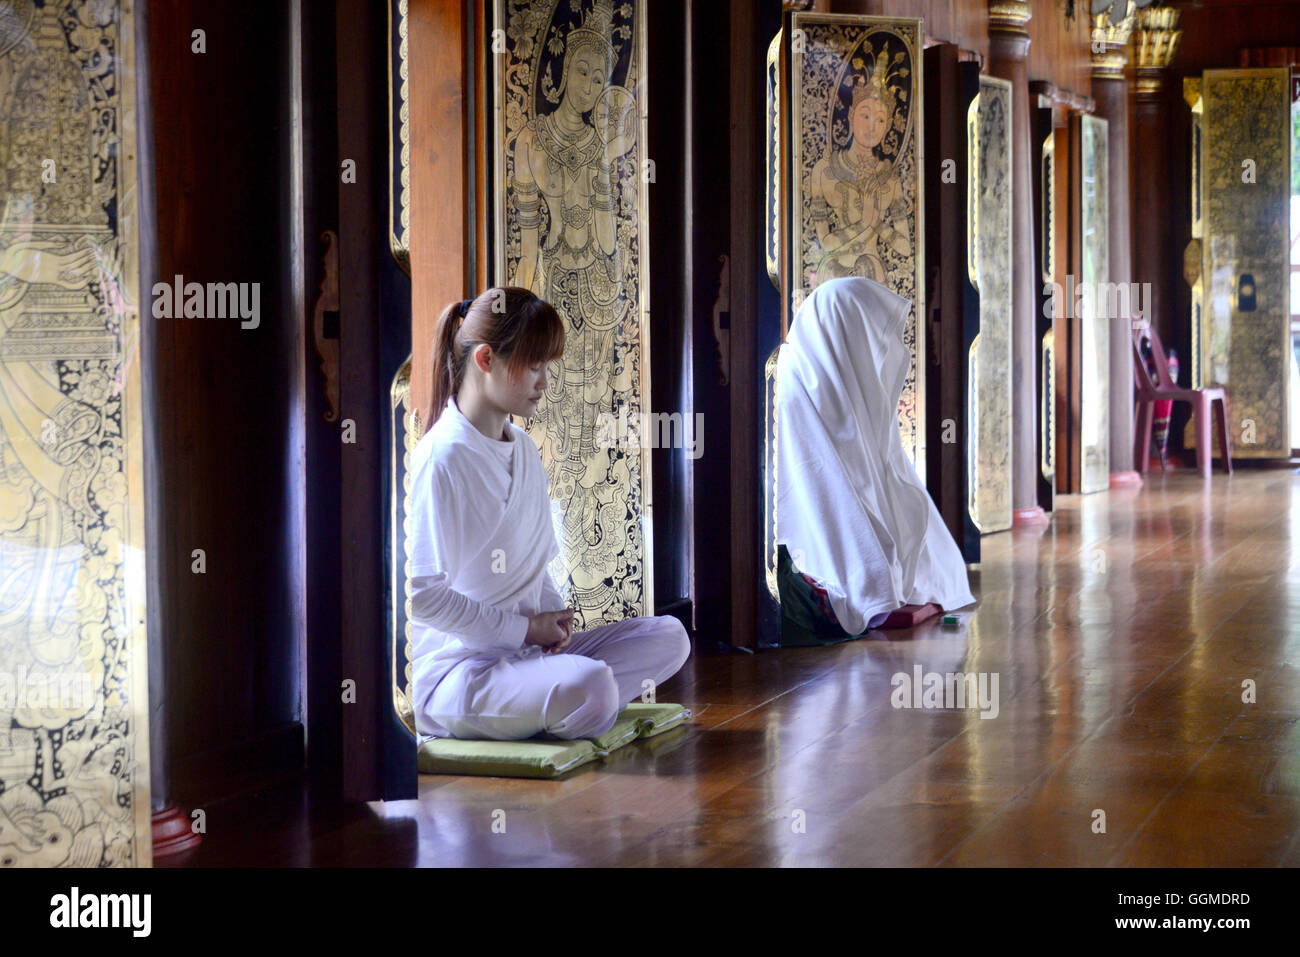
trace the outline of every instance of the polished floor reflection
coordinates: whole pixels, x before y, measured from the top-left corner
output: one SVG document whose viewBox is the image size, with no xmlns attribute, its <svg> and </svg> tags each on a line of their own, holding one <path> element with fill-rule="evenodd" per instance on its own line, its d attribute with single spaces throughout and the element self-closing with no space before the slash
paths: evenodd
<svg viewBox="0 0 1300 957">
<path fill-rule="evenodd" d="M 475 865 L 956 865 L 1219 866 L 1300 864 L 1300 474 L 1244 469 L 1206 484 L 1193 472 L 1150 476 L 1146 488 L 1063 498 L 1050 527 L 989 536 L 975 581 L 979 605 L 954 631 L 929 622 L 909 633 L 833 647 L 694 658 L 659 696 L 694 708 L 693 725 L 634 745 L 557 782 L 421 775 L 419 800 L 377 805 L 336 826 L 302 825 L 239 857 L 265 863 Z M 929 708 L 922 688 L 901 707 L 900 675 L 913 676 L 922 673 L 974 675 L 996 699 Z M 212 840 L 193 863 L 216 862 L 224 856 Z"/>
</svg>

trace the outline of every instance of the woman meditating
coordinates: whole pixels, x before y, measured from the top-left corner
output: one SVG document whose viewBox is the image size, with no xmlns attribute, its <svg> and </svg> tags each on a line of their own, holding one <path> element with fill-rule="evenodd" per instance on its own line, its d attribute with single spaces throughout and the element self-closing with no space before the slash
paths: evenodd
<svg viewBox="0 0 1300 957">
<path fill-rule="evenodd" d="M 549 577 L 546 565 L 558 555 L 545 470 L 533 439 L 508 416 L 532 417 L 547 386 L 547 363 L 563 354 L 565 333 L 559 313 L 548 303 L 520 287 L 501 287 L 444 308 L 435 333 L 433 408 L 441 411 L 410 457 L 411 521 L 410 525 L 414 709 L 421 743 L 433 737 L 515 740 L 541 735 L 565 739 L 596 737 L 611 729 L 622 706 L 676 674 L 691 653 L 684 625 L 671 616 L 633 618 L 572 634 L 573 616 Z"/>
<path fill-rule="evenodd" d="M 896 412 L 913 354 L 903 335 L 912 303 L 877 281 L 862 276 L 829 279 L 813 290 L 796 313 L 777 360 L 777 424 L 776 504 L 779 590 L 781 594 L 783 644 L 825 644 L 862 637 L 903 606 L 934 604 L 947 611 L 975 604 L 963 556 L 903 446 Z"/>
</svg>

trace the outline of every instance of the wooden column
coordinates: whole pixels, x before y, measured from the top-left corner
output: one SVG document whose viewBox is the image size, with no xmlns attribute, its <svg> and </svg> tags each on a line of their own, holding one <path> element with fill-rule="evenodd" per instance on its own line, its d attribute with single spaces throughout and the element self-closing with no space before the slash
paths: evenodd
<svg viewBox="0 0 1300 957">
<path fill-rule="evenodd" d="M 1186 196 L 1172 194 L 1167 155 L 1172 148 L 1185 149 L 1181 143 L 1171 147 L 1175 128 L 1172 103 L 1183 103 L 1180 97 L 1172 101 L 1166 88 L 1168 69 L 1181 34 L 1175 27 L 1177 11 L 1167 8 L 1139 11 L 1132 37 L 1135 100 L 1131 158 L 1133 177 L 1131 220 L 1133 248 L 1141 252 L 1132 261 L 1132 278 L 1149 290 L 1148 316 L 1166 347 L 1177 347 L 1180 361 L 1180 381 L 1189 385 L 1192 358 L 1186 350 L 1185 322 L 1174 314 L 1179 300 L 1177 290 L 1166 287 L 1167 277 L 1181 277 L 1183 249 L 1187 236 L 1169 236 L 1170 211 L 1188 200 Z"/>
<path fill-rule="evenodd" d="M 1108 11 L 1093 17 L 1092 95 L 1096 103 L 1096 115 L 1108 123 L 1108 226 L 1109 258 L 1108 281 L 1118 288 L 1127 289 L 1132 279 L 1132 259 L 1130 241 L 1128 86 L 1124 71 L 1127 60 L 1126 48 L 1134 20 L 1132 14 L 1113 25 Z M 1131 330 L 1132 312 L 1109 316 L 1109 444 L 1110 484 L 1111 488 L 1140 486 L 1143 480 L 1133 468 L 1134 396 Z M 1122 311 L 1127 304 L 1122 295 L 1117 301 Z M 1099 305 L 1110 300 L 1099 298 Z"/>
<path fill-rule="evenodd" d="M 1049 521 L 1045 512 L 1037 503 L 1037 460 L 1036 447 L 1038 388 L 1035 375 L 1036 335 L 1035 311 L 1036 307 L 1032 180 L 1027 58 L 1031 41 L 1026 26 L 1031 17 L 1029 2 L 992 0 L 989 4 L 989 74 L 1012 83 L 1012 248 L 1013 268 L 1012 369 L 1015 402 L 1012 413 L 1013 516 L 1015 525 L 1037 525 Z"/>
<path fill-rule="evenodd" d="M 925 74 L 924 151 L 931 160 L 925 167 L 925 240 L 927 339 L 925 380 L 927 411 L 927 487 L 947 527 L 969 564 L 979 562 L 981 536 L 970 515 L 968 442 L 943 442 L 945 422 L 963 422 L 969 394 L 969 345 L 979 326 L 979 300 L 968 276 L 966 243 L 968 234 L 966 185 L 969 173 L 967 111 L 979 91 L 979 69 L 973 54 L 966 54 L 954 43 L 937 43 L 924 51 Z M 945 185 L 943 168 L 950 157 L 956 169 Z"/>
<path fill-rule="evenodd" d="M 1030 81 L 1029 88 L 1034 114 L 1031 118 L 1036 234 L 1037 289 L 1036 336 L 1040 343 L 1049 338 L 1054 353 L 1050 370 L 1040 355 L 1034 363 L 1043 401 L 1052 412 L 1047 423 L 1040 422 L 1039 460 L 1047 459 L 1046 443 L 1050 442 L 1054 449 L 1051 479 L 1039 472 L 1038 503 L 1047 511 L 1055 510 L 1055 495 L 1077 492 L 1080 465 L 1078 443 L 1073 437 L 1079 413 L 1078 397 L 1071 391 L 1077 387 L 1078 330 L 1067 316 L 1053 314 L 1053 296 L 1048 282 L 1065 289 L 1070 275 L 1078 275 L 1079 246 L 1072 238 L 1072 114 L 1093 112 L 1096 106 L 1091 98 L 1042 80 Z M 1054 160 L 1049 171 L 1043 167 L 1042 149 L 1050 139 Z M 1054 432 L 1049 436 L 1043 434 L 1043 425 Z M 1038 407 L 1041 418 L 1044 403 Z"/>
<path fill-rule="evenodd" d="M 171 569 L 157 544 L 165 540 L 166 517 L 158 507 L 146 509 L 147 620 L 149 671 L 149 756 L 152 847 L 155 860 L 191 849 L 201 841 L 201 835 L 193 831 L 187 811 L 171 800 L 167 722 L 165 620 L 163 615 L 164 581 Z M 153 106 L 148 2 L 136 6 L 135 26 L 137 134 L 138 156 L 139 290 L 150 290 L 158 274 L 158 233 L 153 136 Z M 157 338 L 142 318 L 141 353 L 144 408 L 154 410 L 165 400 L 158 383 L 167 357 L 159 355 Z M 164 461 L 156 416 L 149 414 L 143 418 L 144 479 L 147 501 L 161 502 Z"/>
<path fill-rule="evenodd" d="M 1094 99 L 1043 81 L 1030 83 L 1030 93 L 1038 98 L 1039 108 L 1050 105 L 1054 158 L 1051 188 L 1053 202 L 1050 219 L 1053 252 L 1050 280 L 1063 290 L 1082 272 L 1082 251 L 1078 233 L 1079 208 L 1078 131 L 1077 115 L 1095 112 Z M 1079 430 L 1081 411 L 1081 326 L 1066 313 L 1052 318 L 1054 379 L 1050 401 L 1054 404 L 1055 454 L 1054 485 L 1056 494 L 1073 494 L 1080 492 L 1082 457 Z M 1046 333 L 1046 323 L 1039 331 Z"/>
<path fill-rule="evenodd" d="M 391 680 L 386 673 L 383 651 L 384 535 L 378 512 L 386 497 L 382 479 L 385 450 L 383 413 L 388 383 L 380 373 L 380 265 L 389 255 L 385 224 L 387 125 L 382 115 L 387 101 L 384 62 L 385 19 L 383 9 L 365 0 L 338 0 L 336 6 L 337 156 L 356 161 L 356 183 L 338 180 L 339 419 L 354 422 L 354 441 L 341 446 L 339 515 L 341 568 L 340 606 L 342 678 L 356 681 L 357 702 L 341 708 L 343 799 L 351 801 L 404 798 L 415 794 L 415 775 L 409 764 L 402 791 L 382 790 L 390 744 L 385 732 L 392 709 L 380 703 L 391 699 Z"/>
<path fill-rule="evenodd" d="M 731 394 L 730 453 L 732 492 L 730 515 L 731 573 L 731 645 L 753 648 L 757 644 L 758 574 L 763 562 L 759 489 L 761 434 L 761 363 L 757 350 L 758 283 L 767 281 L 761 270 L 765 259 L 763 249 L 763 85 L 764 45 L 759 38 L 759 12 L 750 0 L 730 0 L 730 89 L 731 124 L 730 295 L 729 386 Z"/>
<path fill-rule="evenodd" d="M 437 318 L 446 303 L 463 298 L 473 290 L 473 239 L 477 229 L 468 200 L 472 173 L 467 164 L 471 129 L 468 124 L 465 97 L 471 65 L 466 63 L 466 20 L 461 3 L 442 0 L 410 0 L 408 28 L 409 60 L 415 66 L 410 73 L 410 154 L 411 202 L 410 257 L 412 284 L 412 348 L 411 401 L 426 427 L 431 419 L 431 349 Z"/>
</svg>

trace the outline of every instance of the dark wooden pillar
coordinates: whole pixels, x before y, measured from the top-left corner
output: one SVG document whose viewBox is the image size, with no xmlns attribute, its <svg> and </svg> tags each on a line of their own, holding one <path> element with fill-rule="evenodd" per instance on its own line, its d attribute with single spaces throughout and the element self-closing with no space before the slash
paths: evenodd
<svg viewBox="0 0 1300 957">
<path fill-rule="evenodd" d="M 1170 211 L 1188 198 L 1173 193 L 1167 156 L 1170 151 L 1188 148 L 1185 143 L 1173 143 L 1176 128 L 1172 109 L 1183 101 L 1167 90 L 1168 67 L 1177 46 L 1179 33 L 1168 20 L 1171 10 L 1164 8 L 1157 11 L 1139 11 L 1134 36 L 1134 124 L 1131 146 L 1133 185 L 1131 220 L 1133 248 L 1140 252 L 1132 261 L 1133 280 L 1149 291 L 1148 316 L 1166 346 L 1178 348 L 1181 382 L 1189 384 L 1192 358 L 1185 350 L 1184 320 L 1175 314 L 1179 300 L 1178 290 L 1168 288 L 1169 277 L 1181 277 L 1184 236 L 1169 234 Z M 1171 430 L 1171 444 L 1175 443 L 1178 430 Z M 1164 18 L 1154 19 L 1148 13 L 1161 13 Z"/>
<path fill-rule="evenodd" d="M 655 411 L 681 414 L 684 421 L 694 421 L 692 366 L 693 349 L 691 295 L 692 188 L 690 171 L 691 143 L 692 102 L 690 5 L 688 0 L 655 0 L 654 15 L 647 18 L 648 74 L 657 94 L 647 98 L 647 142 L 652 145 L 657 174 L 648 196 L 650 274 L 649 293 L 653 323 L 648 347 L 651 367 L 650 399 Z M 694 465 L 687 448 L 652 448 L 653 553 L 654 615 L 675 614 L 690 631 L 696 629 L 692 579 L 695 551 L 695 531 L 693 525 Z"/>
<path fill-rule="evenodd" d="M 385 9 L 367 0 L 336 0 L 337 158 L 356 161 L 355 183 L 334 175 L 338 208 L 339 418 L 356 426 L 350 442 L 338 446 L 341 456 L 340 553 L 341 678 L 356 681 L 357 700 L 341 706 L 343 799 L 350 801 L 393 800 L 416 796 L 415 744 L 392 709 L 391 679 L 384 651 L 385 539 L 380 506 L 387 501 L 384 460 L 389 439 L 384 418 L 393 369 L 381 365 L 385 338 L 401 336 L 403 321 L 389 313 L 384 296 L 384 270 L 394 268 L 389 250 L 387 219 L 389 143 L 385 115 L 389 101 L 385 70 L 387 37 Z M 420 125 L 420 71 L 411 71 L 413 128 L 428 138 L 411 137 L 413 212 L 431 200 L 416 172 L 417 143 L 428 150 L 430 138 L 445 135 L 441 127 Z M 459 232 L 431 230 L 412 217 L 411 265 L 421 264 L 433 245 L 453 249 Z M 430 62 L 415 40 L 425 40 L 429 17 L 422 4 L 412 4 L 410 34 L 412 62 Z M 463 191 L 436 197 L 439 204 L 452 208 Z M 440 148 L 450 150 L 460 142 L 452 130 Z"/>
<path fill-rule="evenodd" d="M 1134 21 L 1132 15 L 1113 25 L 1108 11 L 1093 17 L 1092 94 L 1096 104 L 1096 115 L 1108 123 L 1108 232 L 1109 254 L 1108 281 L 1120 288 L 1127 288 L 1132 279 L 1132 260 L 1130 240 L 1128 85 L 1124 71 L 1127 60 L 1126 47 Z M 1133 468 L 1134 396 L 1130 312 L 1109 317 L 1109 442 L 1110 484 L 1111 488 L 1140 486 L 1143 480 Z M 1126 301 L 1121 297 L 1117 300 L 1123 309 Z"/>
<path fill-rule="evenodd" d="M 1028 2 L 989 2 L 989 74 L 1012 83 L 1012 248 L 1013 268 L 1012 370 L 1015 401 L 1012 413 L 1013 516 L 1015 525 L 1042 524 L 1049 521 L 1045 512 L 1037 503 L 1037 459 L 1036 448 L 1038 387 L 1035 380 L 1036 330 L 1035 314 L 1036 306 L 1029 92 L 1027 63 L 1030 41 L 1027 26 L 1032 14 Z"/>
<path fill-rule="evenodd" d="M 159 693 L 150 702 L 165 709 L 167 799 L 189 814 L 189 810 L 304 767 L 303 609 L 306 593 L 300 534 L 303 518 L 303 426 L 308 398 L 297 370 L 302 360 L 302 324 L 292 279 L 300 254 L 293 246 L 293 61 L 290 4 L 205 4 L 194 0 L 148 4 L 148 84 L 152 156 L 152 213 L 141 208 L 158 240 L 141 293 L 161 278 L 181 275 L 186 282 L 250 282 L 258 285 L 262 313 L 256 327 L 198 317 L 157 319 L 140 310 L 154 443 L 150 457 L 151 552 L 157 555 L 149 641 L 161 644 L 153 667 Z M 206 31 L 207 54 L 193 55 L 188 38 L 196 23 Z M 206 572 L 193 570 L 193 549 L 203 549 Z M 178 827 L 167 834 L 189 841 Z M 255 13 L 259 29 L 247 28 Z"/>
<path fill-rule="evenodd" d="M 729 386 L 731 395 L 730 460 L 732 481 L 730 519 L 731 611 L 731 645 L 753 647 L 757 644 L 758 571 L 762 566 L 760 471 L 762 388 L 757 336 L 758 284 L 767 281 L 763 273 L 763 99 L 761 43 L 757 5 L 749 0 L 730 0 L 730 86 L 731 126 L 730 293 Z"/>
<path fill-rule="evenodd" d="M 153 855 L 156 859 L 190 850 L 200 842 L 201 836 L 192 830 L 189 815 L 172 800 L 167 729 L 167 699 L 163 578 L 169 573 L 169 562 L 163 558 L 166 518 L 160 508 L 146 509 L 147 616 L 149 687 L 149 758 Z M 139 290 L 150 290 L 159 274 L 152 93 L 149 21 L 150 4 L 144 1 L 136 6 L 135 30 L 139 215 Z M 163 455 L 157 417 L 151 414 L 143 417 L 146 501 L 158 502 L 162 494 Z M 141 336 L 142 378 L 145 408 L 155 410 L 163 399 L 159 387 L 159 372 L 166 358 L 160 355 L 156 336 L 150 332 Z M 148 328 L 142 314 L 141 326 Z"/>
<path fill-rule="evenodd" d="M 699 55 L 715 38 L 730 36 L 730 5 L 692 0 L 687 5 L 688 26 L 685 38 L 688 92 L 685 166 L 688 190 L 683 257 L 689 322 L 690 410 L 706 414 L 704 453 L 692 464 L 692 531 L 691 586 L 695 608 L 695 628 L 705 648 L 714 642 L 730 646 L 745 643 L 732 624 L 733 555 L 729 535 L 719 534 L 720 518 L 730 518 L 733 468 L 731 446 L 739 440 L 730 426 L 733 404 L 745 401 L 739 396 L 733 403 L 731 354 L 713 323 L 729 332 L 731 315 L 727 292 L 727 278 L 732 246 L 732 155 L 727 147 L 731 124 L 731 98 L 723 95 L 731 76 L 730 55 Z M 761 565 L 737 571 L 742 576 L 756 574 Z M 652 244 L 660 232 L 652 225 Z"/>
<path fill-rule="evenodd" d="M 981 536 L 969 513 L 968 443 L 942 440 L 946 421 L 969 423 L 967 406 L 969 393 L 968 356 L 971 342 L 979 327 L 979 299 L 967 270 L 968 107 L 979 94 L 979 65 L 955 44 L 938 43 L 924 50 L 925 130 L 925 155 L 931 158 L 925 169 L 925 245 L 927 329 L 926 333 L 927 487 L 946 525 L 968 563 L 979 562 Z M 956 169 L 946 184 L 942 169 L 950 157 Z"/>
</svg>

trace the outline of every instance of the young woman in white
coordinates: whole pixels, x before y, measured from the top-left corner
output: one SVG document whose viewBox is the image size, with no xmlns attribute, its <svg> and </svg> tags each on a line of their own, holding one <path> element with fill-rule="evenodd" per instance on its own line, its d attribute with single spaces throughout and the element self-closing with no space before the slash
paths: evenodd
<svg viewBox="0 0 1300 957">
<path fill-rule="evenodd" d="M 411 454 L 410 525 L 414 708 L 421 742 L 432 737 L 521 739 L 539 735 L 568 739 L 599 736 L 611 728 L 622 705 L 641 696 L 647 680 L 657 686 L 680 670 L 691 650 L 684 625 L 671 616 L 632 618 L 572 635 L 573 616 L 548 576 L 547 563 L 558 555 L 545 470 L 535 443 L 508 415 L 533 416 L 547 385 L 546 365 L 564 352 L 564 328 L 556 309 L 527 290 L 504 286 L 445 308 L 435 334 L 433 408 L 442 411 Z"/>
</svg>

